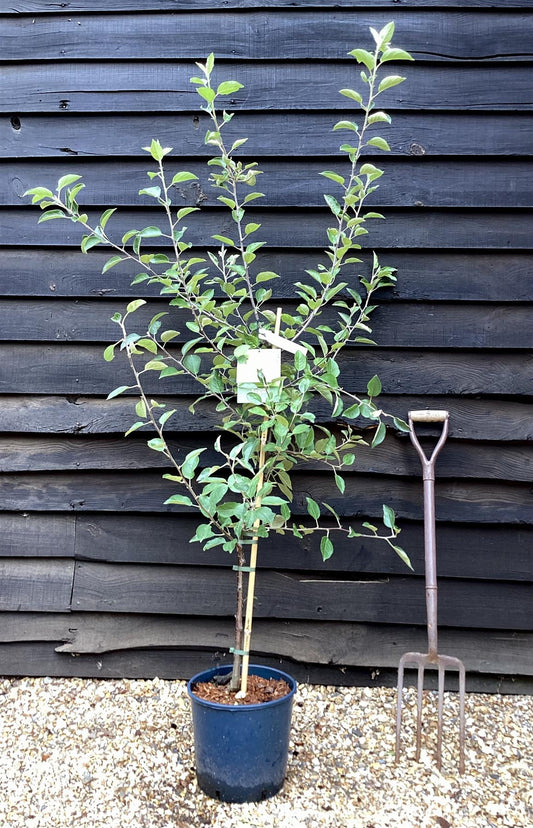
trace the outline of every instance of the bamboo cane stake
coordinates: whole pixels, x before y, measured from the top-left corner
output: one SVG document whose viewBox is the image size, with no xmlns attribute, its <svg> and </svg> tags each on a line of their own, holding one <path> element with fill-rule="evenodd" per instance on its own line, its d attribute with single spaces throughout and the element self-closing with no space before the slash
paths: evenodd
<svg viewBox="0 0 533 828">
<path fill-rule="evenodd" d="M 247 592 L 245 621 L 241 678 L 241 689 L 235 696 L 242 699 L 246 696 L 249 664 L 250 647 L 253 619 L 257 559 L 258 551 L 258 536 L 254 532 L 254 538 L 251 546 Z M 259 461 L 259 474 L 257 492 L 261 491 L 264 481 L 265 447 L 268 437 L 268 429 L 261 434 Z M 275 327 L 275 335 L 279 334 L 281 320 L 282 308 L 277 308 Z M 256 498 L 254 505 L 256 509 L 260 508 L 262 500 L 260 493 Z M 260 522 L 258 518 L 254 523 L 254 530 L 259 526 Z"/>
</svg>

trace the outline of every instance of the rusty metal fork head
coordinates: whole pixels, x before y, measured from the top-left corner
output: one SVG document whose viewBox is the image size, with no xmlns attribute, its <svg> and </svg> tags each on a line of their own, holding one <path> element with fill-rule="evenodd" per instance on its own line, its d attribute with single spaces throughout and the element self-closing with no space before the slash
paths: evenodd
<svg viewBox="0 0 533 828">
<path fill-rule="evenodd" d="M 459 773 L 464 773 L 465 766 L 464 755 L 465 727 L 465 667 L 461 660 L 453 656 L 425 654 L 414 652 L 409 652 L 404 654 L 400 660 L 398 672 L 395 762 L 399 761 L 401 742 L 401 737 L 404 671 L 406 664 L 413 664 L 418 669 L 417 692 L 416 751 L 415 756 L 416 761 L 420 761 L 422 726 L 422 709 L 424 674 L 426 667 L 436 668 L 438 672 L 438 720 L 436 762 L 437 768 L 441 771 L 442 761 L 442 744 L 445 673 L 447 668 L 457 669 L 459 677 Z"/>
</svg>

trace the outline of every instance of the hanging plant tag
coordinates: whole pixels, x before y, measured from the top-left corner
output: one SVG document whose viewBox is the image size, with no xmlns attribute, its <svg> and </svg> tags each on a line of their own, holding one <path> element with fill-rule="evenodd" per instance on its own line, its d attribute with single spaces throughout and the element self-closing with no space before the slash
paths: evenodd
<svg viewBox="0 0 533 828">
<path fill-rule="evenodd" d="M 262 400 L 266 400 L 269 395 L 271 399 L 279 393 L 281 381 L 281 352 L 278 348 L 268 349 L 249 349 L 246 355 L 246 361 L 237 363 L 237 403 L 257 402 L 257 399 L 250 399 L 250 393 L 260 396 Z M 274 383 L 279 380 L 278 388 L 274 387 L 264 388 L 264 383 Z M 260 378 L 259 373 L 263 374 L 264 380 Z"/>
</svg>

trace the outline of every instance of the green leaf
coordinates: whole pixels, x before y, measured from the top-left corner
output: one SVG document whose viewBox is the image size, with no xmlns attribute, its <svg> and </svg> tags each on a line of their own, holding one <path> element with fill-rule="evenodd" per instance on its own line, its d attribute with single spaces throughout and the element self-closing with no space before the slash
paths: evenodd
<svg viewBox="0 0 533 828">
<path fill-rule="evenodd" d="M 139 422 L 136 422 L 126 431 L 124 436 L 128 436 L 133 432 L 139 429 L 145 425 L 146 425 L 146 423 L 142 421 L 137 421 Z"/>
<path fill-rule="evenodd" d="M 187 181 L 192 180 L 198 180 L 198 176 L 193 173 L 185 171 L 180 171 L 173 176 L 171 183 L 173 185 Z"/>
<path fill-rule="evenodd" d="M 369 70 L 373 69 L 375 65 L 375 60 L 373 55 L 369 52 L 365 50 L 361 49 L 355 49 L 347 53 L 354 57 L 359 63 L 363 63 Z"/>
<path fill-rule="evenodd" d="M 334 477 L 336 485 L 339 491 L 343 494 L 344 494 L 345 490 L 345 481 L 341 476 L 336 473 L 334 473 Z"/>
<path fill-rule="evenodd" d="M 108 346 L 107 346 L 105 350 L 104 351 L 103 357 L 106 362 L 109 362 L 113 360 L 115 355 L 114 350 L 116 346 L 116 344 L 112 344 Z"/>
<path fill-rule="evenodd" d="M 135 409 L 136 415 L 142 418 L 146 418 L 146 407 L 145 403 L 143 399 L 140 399 L 136 404 Z"/>
<path fill-rule="evenodd" d="M 187 354 L 183 359 L 183 364 L 186 369 L 193 374 L 196 375 L 199 373 L 201 365 L 201 359 L 198 355 L 194 354 Z"/>
<path fill-rule="evenodd" d="M 410 53 L 401 49 L 395 48 L 390 48 L 385 50 L 382 54 L 380 59 L 381 63 L 393 60 L 404 60 L 413 61 L 414 59 Z"/>
<path fill-rule="evenodd" d="M 382 92 L 403 82 L 406 78 L 399 76 L 395 75 L 391 75 L 384 78 L 380 83 L 378 89 L 378 94 Z"/>
<path fill-rule="evenodd" d="M 372 448 L 380 444 L 384 441 L 386 434 L 386 428 L 384 423 L 380 422 L 377 428 L 373 439 L 371 444 Z"/>
<path fill-rule="evenodd" d="M 341 94 L 361 104 L 362 102 L 362 97 L 360 93 L 352 89 L 348 88 L 340 89 L 340 94 Z"/>
<path fill-rule="evenodd" d="M 193 478 L 196 469 L 199 463 L 199 455 L 207 449 L 201 448 L 199 449 L 195 449 L 188 453 L 184 461 L 181 465 L 181 473 L 185 478 L 189 479 Z"/>
<path fill-rule="evenodd" d="M 318 505 L 314 500 L 307 496 L 306 495 L 307 510 L 311 517 L 312 517 L 317 521 L 320 517 L 320 509 Z"/>
<path fill-rule="evenodd" d="M 215 99 L 216 95 L 215 91 L 211 88 L 203 86 L 205 87 L 198 87 L 196 91 L 203 98 L 209 103 L 213 103 Z"/>
<path fill-rule="evenodd" d="M 103 230 L 105 227 L 110 218 L 116 210 L 118 208 L 112 208 L 105 211 L 104 212 L 101 216 L 100 221 L 100 226 Z"/>
<path fill-rule="evenodd" d="M 390 146 L 386 140 L 380 137 L 376 136 L 367 141 L 367 146 L 371 146 L 376 147 L 384 151 L 391 151 Z"/>
<path fill-rule="evenodd" d="M 122 394 L 124 391 L 129 390 L 130 386 L 121 386 L 116 388 L 108 395 L 106 399 L 109 400 Z"/>
<path fill-rule="evenodd" d="M 158 437 L 152 439 L 147 442 L 148 447 L 155 451 L 160 452 L 164 452 L 166 449 L 166 445 L 165 441 Z"/>
<path fill-rule="evenodd" d="M 157 161 L 161 161 L 165 155 L 171 152 L 171 148 L 163 148 L 159 141 L 156 139 L 152 139 L 150 147 L 143 147 L 143 149 L 151 154 L 152 158 Z"/>
<path fill-rule="evenodd" d="M 61 210 L 55 209 L 53 210 L 48 210 L 40 216 L 38 220 L 38 224 L 42 223 L 46 221 L 57 219 L 67 218 L 66 214 Z"/>
<path fill-rule="evenodd" d="M 82 177 L 81 175 L 73 174 L 68 174 L 63 176 L 58 180 L 57 187 L 58 192 L 64 188 L 80 180 Z"/>
<path fill-rule="evenodd" d="M 164 331 L 161 335 L 161 341 L 165 344 L 180 335 L 179 331 L 173 330 L 166 330 L 168 331 Z"/>
<path fill-rule="evenodd" d="M 343 129 L 347 129 L 356 132 L 358 131 L 358 127 L 354 122 L 346 120 L 341 120 L 336 123 L 333 127 L 333 131 Z M 350 148 L 355 151 L 357 148 Z"/>
<path fill-rule="evenodd" d="M 279 274 L 271 271 L 262 271 L 256 275 L 256 280 L 255 278 L 256 283 L 264 282 L 279 278 Z"/>
<path fill-rule="evenodd" d="M 46 198 L 49 199 L 53 199 L 54 195 L 50 189 L 42 187 L 36 187 L 27 190 L 24 192 L 23 197 L 31 195 L 33 196 L 32 203 L 34 204 Z"/>
<path fill-rule="evenodd" d="M 187 496 L 177 494 L 170 496 L 165 502 L 164 500 L 164 505 L 177 505 L 192 506 L 194 505 L 190 498 Z"/>
<path fill-rule="evenodd" d="M 212 238 L 216 240 L 221 242 L 223 244 L 229 246 L 234 246 L 234 242 L 228 237 L 221 235 L 216 234 L 218 235 L 213 235 Z"/>
<path fill-rule="evenodd" d="M 324 198 L 329 207 L 331 211 L 335 216 L 339 216 L 342 211 L 341 207 L 337 200 L 332 196 L 325 194 Z"/>
<path fill-rule="evenodd" d="M 154 198 L 159 199 L 161 195 L 161 187 L 156 186 L 154 187 L 144 188 L 139 191 L 139 195 L 146 195 Z"/>
<path fill-rule="evenodd" d="M 391 124 L 391 117 L 387 113 L 380 111 L 371 114 L 368 119 L 368 124 L 369 126 L 379 122 L 385 122 Z"/>
<path fill-rule="evenodd" d="M 272 495 L 268 495 L 262 499 L 262 505 L 284 505 L 287 501 L 281 497 Z"/>
<path fill-rule="evenodd" d="M 157 354 L 158 350 L 157 344 L 151 339 L 143 338 L 136 341 L 136 347 L 141 347 L 153 354 Z"/>
<path fill-rule="evenodd" d="M 333 554 L 334 550 L 333 544 L 328 535 L 326 533 L 321 539 L 320 545 L 320 549 L 323 561 L 327 561 Z"/>
<path fill-rule="evenodd" d="M 159 419 L 159 424 L 160 422 L 161 427 L 163 427 L 171 416 L 175 413 L 176 413 L 176 409 L 172 409 L 163 413 Z"/>
<path fill-rule="evenodd" d="M 219 84 L 217 88 L 217 95 L 229 95 L 243 88 L 243 84 L 236 81 L 226 81 Z"/>
<path fill-rule="evenodd" d="M 103 275 L 104 274 L 113 267 L 117 264 L 123 260 L 123 257 L 116 255 L 108 259 L 101 271 Z"/>
<path fill-rule="evenodd" d="M 394 510 L 390 507 L 384 504 L 383 505 L 383 522 L 386 527 L 390 529 L 394 529 L 396 518 Z"/>
<path fill-rule="evenodd" d="M 134 312 L 143 305 L 146 304 L 146 300 L 140 299 L 136 300 L 134 300 L 127 305 L 127 313 L 129 314 Z"/>
<path fill-rule="evenodd" d="M 199 208 L 195 207 L 185 207 L 180 209 L 177 213 L 177 217 L 178 221 L 180 221 L 191 213 L 199 210 Z"/>
<path fill-rule="evenodd" d="M 367 391 L 370 397 L 374 397 L 379 395 L 382 390 L 382 384 L 378 376 L 374 375 L 367 384 Z"/>
<path fill-rule="evenodd" d="M 394 545 L 391 546 L 405 564 L 413 571 L 413 568 L 410 560 L 408 556 L 404 550 L 401 547 Z"/>
<path fill-rule="evenodd" d="M 334 172 L 330 171 L 324 171 L 319 174 L 339 184 L 344 185 L 345 179 L 340 175 Z"/>
</svg>

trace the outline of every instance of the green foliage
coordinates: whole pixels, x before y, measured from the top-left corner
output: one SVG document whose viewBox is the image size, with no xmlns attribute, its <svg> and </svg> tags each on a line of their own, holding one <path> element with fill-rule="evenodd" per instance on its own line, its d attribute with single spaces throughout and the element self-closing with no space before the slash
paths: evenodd
<svg viewBox="0 0 533 828">
<path fill-rule="evenodd" d="M 155 226 L 129 230 L 117 242 L 108 231 L 115 210 L 106 210 L 94 225 L 76 202 L 83 186 L 77 174 L 62 176 L 55 192 L 38 186 L 26 193 L 44 210 L 40 220 L 69 219 L 83 227 L 82 252 L 103 244 L 113 252 L 103 268 L 103 274 L 124 260 L 141 269 L 132 282 L 157 285 L 171 307 L 187 312 L 186 331 L 178 332 L 158 313 L 141 333 L 131 331 L 134 314 L 147 303 L 143 299 L 131 300 L 124 313 L 112 317 L 120 330 L 117 342 L 104 349 L 106 362 L 125 354 L 132 372 L 133 386 L 120 386 L 109 394 L 109 400 L 127 391 L 137 393 L 134 421 L 127 434 L 148 425 L 155 434 L 147 443 L 173 466 L 167 477 L 179 490 L 164 503 L 195 510 L 202 519 L 192 539 L 207 549 L 217 546 L 239 553 L 254 540 L 276 532 L 296 535 L 319 532 L 321 554 L 325 561 L 334 553 L 334 537 L 381 537 L 408 563 L 405 553 L 395 542 L 399 531 L 393 509 L 383 507 L 384 533 L 367 523 L 362 533 L 344 525 L 331 505 L 306 498 L 306 510 L 312 526 L 291 523 L 292 470 L 310 461 L 330 471 L 339 495 L 345 494 L 359 446 L 366 443 L 361 434 L 361 425 L 373 434 L 371 445 L 378 445 L 385 437 L 387 419 L 398 429 L 406 430 L 405 423 L 384 413 L 374 402 L 383 389 L 377 375 L 369 379 L 365 398 L 342 386 L 342 350 L 355 343 L 372 344 L 370 323 L 377 291 L 395 283 L 394 268 L 381 265 L 374 253 L 370 277 L 355 276 L 361 237 L 369 233 L 367 225 L 382 215 L 363 209 L 384 171 L 362 158 L 367 148 L 389 151 L 389 143 L 374 130 L 390 123 L 390 115 L 375 108 L 378 96 L 404 80 L 398 75 L 381 76 L 384 63 L 412 59 L 405 51 L 391 47 L 394 26 L 390 23 L 379 32 L 372 30 L 376 50 L 354 49 L 350 54 L 363 66 L 361 91 L 346 87 L 340 91 L 357 112 L 357 122 L 347 118 L 336 123 L 332 130 L 349 132 L 349 142 L 340 147 L 346 159 L 342 171 L 326 170 L 321 174 L 336 190 L 323 196 L 330 216 L 325 255 L 327 263 L 308 269 L 295 287 L 299 302 L 293 313 L 282 313 L 280 335 L 303 350 L 283 355 L 281 380 L 269 383 L 261 371 L 244 404 L 236 401 L 236 370 L 251 348 L 264 348 L 264 331 L 272 333 L 277 325 L 269 283 L 280 277 L 273 271 L 254 268 L 257 251 L 265 244 L 260 239 L 261 225 L 248 217 L 249 205 L 264 197 L 256 188 L 261 171 L 255 162 L 239 160 L 237 153 L 245 138 L 225 144 L 225 129 L 233 116 L 220 107 L 221 99 L 243 88 L 236 80 L 225 80 L 213 86 L 214 56 L 197 65 L 200 74 L 191 78 L 211 123 L 203 141 L 213 149 L 210 183 L 229 212 L 233 229 L 213 236 L 220 246 L 205 259 L 194 254 L 184 222 L 198 207 L 174 207 L 175 187 L 197 178 L 192 172 L 180 171 L 168 180 L 163 161 L 172 150 L 154 139 L 146 149 L 156 166 L 148 172 L 150 184 L 139 192 L 160 205 L 165 229 Z M 202 447 L 182 457 L 165 440 L 164 428 L 175 412 L 147 395 L 144 380 L 155 373 L 161 378 L 184 378 L 198 387 L 198 400 L 211 402 L 219 416 L 219 435 L 214 444 L 215 463 L 206 464 Z M 317 423 L 312 407 L 318 397 L 327 402 L 333 427 Z M 153 239 L 164 243 L 154 253 Z"/>
</svg>

